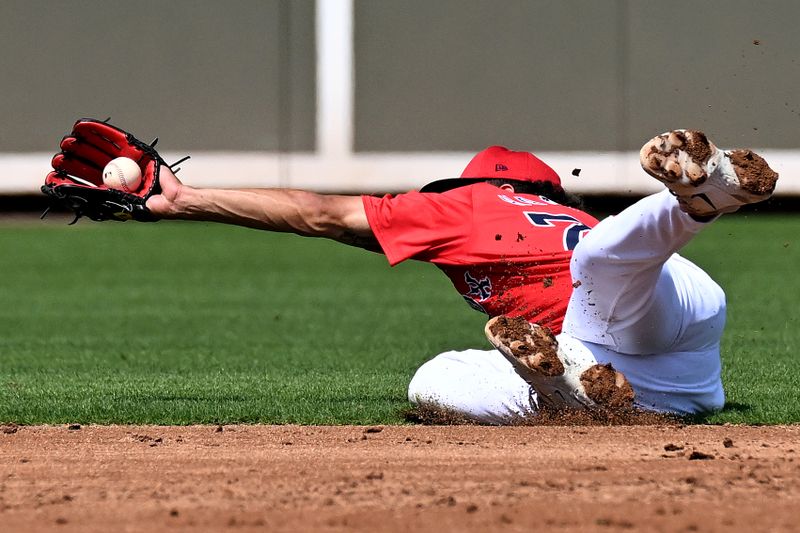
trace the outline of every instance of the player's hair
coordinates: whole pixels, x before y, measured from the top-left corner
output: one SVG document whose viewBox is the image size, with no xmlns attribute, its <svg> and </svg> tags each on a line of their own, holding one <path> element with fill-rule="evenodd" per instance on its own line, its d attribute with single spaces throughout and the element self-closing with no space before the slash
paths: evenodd
<svg viewBox="0 0 800 533">
<path fill-rule="evenodd" d="M 487 183 L 498 187 L 505 184 L 513 185 L 515 193 L 528 194 L 543 196 L 559 204 L 574 208 L 583 209 L 583 204 L 582 199 L 578 196 L 567 192 L 562 188 L 548 181 L 527 181 L 499 178 L 486 180 Z"/>
</svg>

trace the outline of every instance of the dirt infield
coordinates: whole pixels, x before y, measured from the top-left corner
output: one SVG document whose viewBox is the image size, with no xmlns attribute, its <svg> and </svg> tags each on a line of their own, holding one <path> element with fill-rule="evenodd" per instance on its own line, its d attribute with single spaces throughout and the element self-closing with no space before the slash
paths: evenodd
<svg viewBox="0 0 800 533">
<path fill-rule="evenodd" d="M 646 427 L 490 427 L 458 426 L 324 427 L 274 426 L 176 427 L 94 426 L 70 429 L 66 427 L 2 427 L 0 433 L 0 530 L 5 531 L 337 531 L 527 531 L 535 529 L 566 531 L 654 530 L 663 531 L 798 530 L 797 511 L 800 507 L 800 427 L 680 426 Z"/>
</svg>

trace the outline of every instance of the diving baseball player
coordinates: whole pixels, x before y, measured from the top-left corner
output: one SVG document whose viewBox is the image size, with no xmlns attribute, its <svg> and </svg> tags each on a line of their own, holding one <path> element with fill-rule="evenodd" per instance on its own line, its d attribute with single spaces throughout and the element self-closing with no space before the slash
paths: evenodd
<svg viewBox="0 0 800 533">
<path fill-rule="evenodd" d="M 421 366 L 409 384 L 410 402 L 447 408 L 480 422 L 501 424 L 520 416 L 534 415 L 540 407 L 590 409 L 636 407 L 685 414 L 717 409 L 723 405 L 719 348 L 725 320 L 725 294 L 702 270 L 675 253 L 718 216 L 770 197 L 778 177 L 762 158 L 748 150 L 722 151 L 698 131 L 677 130 L 657 136 L 641 148 L 641 163 L 646 172 L 666 184 L 668 190 L 645 198 L 617 215 L 600 222 L 578 208 L 574 198 L 563 190 L 558 174 L 532 154 L 492 146 L 476 155 L 459 178 L 435 181 L 419 190 L 385 197 L 329 195 L 290 189 L 202 189 L 183 186 L 153 147 L 104 122 L 82 118 L 63 142 L 42 190 L 77 213 L 98 220 L 138 220 L 179 219 L 211 221 L 315 237 L 324 237 L 385 254 L 391 266 L 409 259 L 431 262 L 445 273 L 470 306 L 491 316 L 485 333 L 496 349 L 442 353 Z M 98 180 L 106 159 L 119 155 L 139 160 L 143 175 L 141 190 L 126 192 L 109 190 Z"/>
<path fill-rule="evenodd" d="M 421 366 L 408 388 L 411 402 L 445 406 L 482 422 L 502 423 L 512 417 L 532 415 L 538 406 L 589 408 L 597 404 L 624 407 L 633 399 L 639 408 L 687 415 L 722 408 L 725 398 L 720 377 L 720 342 L 725 323 L 726 300 L 722 289 L 700 268 L 675 253 L 718 216 L 770 197 L 778 177 L 761 157 L 748 150 L 723 151 L 715 147 L 701 132 L 678 130 L 659 135 L 644 145 L 639 155 L 644 170 L 667 185 L 668 190 L 646 197 L 620 213 L 599 223 L 574 246 L 570 270 L 574 289 L 568 303 L 561 334 L 554 336 L 539 325 L 500 316 L 489 320 L 485 333 L 506 359 L 478 350 L 443 353 Z M 518 216 L 530 217 L 533 208 L 520 210 Z M 531 387 L 537 397 L 530 401 Z"/>
</svg>

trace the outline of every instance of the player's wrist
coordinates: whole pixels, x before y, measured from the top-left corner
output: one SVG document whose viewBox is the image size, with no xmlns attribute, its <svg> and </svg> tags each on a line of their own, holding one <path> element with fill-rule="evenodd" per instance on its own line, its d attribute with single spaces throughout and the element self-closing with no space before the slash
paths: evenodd
<svg viewBox="0 0 800 533">
<path fill-rule="evenodd" d="M 151 214 L 159 219 L 172 219 L 189 218 L 189 207 L 191 204 L 191 194 L 187 194 L 189 187 L 180 185 L 176 186 L 172 186 L 164 190 L 159 194 L 152 197 L 147 200 L 146 205 Z"/>
<path fill-rule="evenodd" d="M 169 205 L 169 212 L 168 216 L 171 218 L 177 218 L 190 219 L 199 212 L 200 196 L 197 189 L 181 184 L 176 189 Z"/>
</svg>

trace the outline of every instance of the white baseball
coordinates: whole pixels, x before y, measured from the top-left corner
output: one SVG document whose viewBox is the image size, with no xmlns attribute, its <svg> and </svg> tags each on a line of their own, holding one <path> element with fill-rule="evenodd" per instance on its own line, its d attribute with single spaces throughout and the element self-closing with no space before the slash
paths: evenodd
<svg viewBox="0 0 800 533">
<path fill-rule="evenodd" d="M 137 190 L 142 180 L 141 170 L 135 161 L 126 157 L 118 157 L 109 162 L 104 168 L 102 176 L 104 184 L 110 188 L 121 190 L 127 192 L 133 192 Z"/>
</svg>

